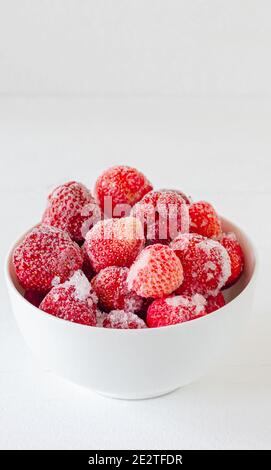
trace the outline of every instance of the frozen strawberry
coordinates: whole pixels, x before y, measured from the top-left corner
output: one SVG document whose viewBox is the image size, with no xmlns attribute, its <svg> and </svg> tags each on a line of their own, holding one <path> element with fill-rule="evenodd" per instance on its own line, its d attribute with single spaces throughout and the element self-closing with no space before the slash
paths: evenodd
<svg viewBox="0 0 271 470">
<path fill-rule="evenodd" d="M 213 312 L 221 308 L 226 305 L 225 300 L 223 295 L 220 291 L 216 296 L 211 296 L 207 297 L 206 301 L 207 301 L 206 307 L 206 311 L 208 314 Z"/>
<path fill-rule="evenodd" d="M 89 191 L 83 184 L 72 181 L 58 187 L 49 195 L 47 207 L 42 218 L 42 223 L 59 228 L 68 233 L 73 240 L 79 242 L 83 240 L 87 231 L 89 231 L 96 222 L 101 219 L 100 209 Z"/>
<path fill-rule="evenodd" d="M 81 248 L 81 250 L 83 257 L 83 261 L 82 270 L 85 275 L 90 282 L 95 275 L 95 273 L 92 267 L 89 257 L 87 253 L 86 246 L 86 244 L 85 241 Z"/>
<path fill-rule="evenodd" d="M 174 291 L 181 285 L 183 278 L 183 269 L 180 261 L 173 251 L 169 247 L 159 244 L 155 244 L 147 247 L 142 251 L 135 262 L 130 269 L 127 280 L 129 290 L 134 291 L 140 296 L 146 298 L 159 298 L 172 293 Z"/>
<path fill-rule="evenodd" d="M 37 307 L 39 307 L 39 306 L 42 301 L 44 297 L 44 294 L 31 290 L 26 290 L 24 294 L 24 298 L 33 305 Z"/>
<path fill-rule="evenodd" d="M 206 303 L 205 298 L 198 294 L 191 296 L 176 296 L 168 297 L 163 299 L 155 300 L 150 306 L 147 313 L 147 324 L 149 328 L 167 326 L 185 322 L 199 318 L 207 314 L 205 307 Z"/>
<path fill-rule="evenodd" d="M 130 267 L 143 247 L 144 243 L 144 237 L 142 225 L 139 221 L 132 217 L 126 217 L 128 218 L 116 219 L 107 219 L 96 224 L 88 233 L 86 237 L 85 247 L 90 260 L 91 264 L 96 272 L 109 266 Z"/>
<path fill-rule="evenodd" d="M 171 243 L 171 247 L 179 258 L 183 267 L 184 281 L 177 291 L 178 294 L 194 294 L 198 293 L 204 295 L 216 295 L 220 291 L 227 281 L 231 273 L 230 259 L 228 254 L 224 247 L 218 242 L 214 240 L 206 238 L 200 235 L 191 233 L 189 234 L 181 234 Z"/>
<path fill-rule="evenodd" d="M 127 166 L 115 166 L 107 170 L 96 180 L 95 191 L 96 198 L 104 212 L 110 217 L 115 217 L 128 216 L 130 212 L 130 208 L 139 201 L 141 200 L 144 195 L 153 189 L 151 184 L 142 173 L 135 169 Z"/>
<path fill-rule="evenodd" d="M 102 309 L 106 311 L 117 310 L 123 310 L 133 312 L 140 311 L 143 305 L 143 299 L 133 292 L 128 291 L 127 276 L 130 269 L 123 267 L 110 266 L 100 271 L 92 280 L 92 286 L 99 299 L 99 304 Z"/>
<path fill-rule="evenodd" d="M 103 328 L 126 329 L 139 329 L 146 328 L 145 322 L 135 314 L 130 312 L 126 312 L 122 310 L 116 310 L 109 313 L 105 318 L 103 322 Z"/>
<path fill-rule="evenodd" d="M 230 258 L 231 266 L 231 275 L 228 280 L 225 286 L 226 288 L 231 286 L 238 280 L 242 273 L 244 268 L 244 255 L 241 246 L 236 237 L 235 233 L 223 233 L 218 239 L 219 241 L 224 247 L 227 251 Z"/>
<path fill-rule="evenodd" d="M 202 201 L 191 204 L 189 208 L 190 224 L 190 232 L 199 234 L 208 238 L 217 237 L 221 232 L 221 222 L 219 217 L 215 211 L 212 205 L 205 201 Z"/>
<path fill-rule="evenodd" d="M 23 288 L 43 293 L 47 293 L 56 282 L 65 282 L 74 272 L 82 267 L 83 260 L 81 251 L 78 245 L 72 241 L 68 234 L 59 229 L 42 225 L 32 230 L 17 247 L 14 252 L 13 261 L 17 277 Z"/>
<path fill-rule="evenodd" d="M 134 206 L 131 212 L 132 215 L 140 220 L 144 226 L 145 235 L 148 243 L 158 243 L 167 244 L 176 237 L 178 233 L 189 232 L 189 207 L 181 195 L 173 191 L 161 190 L 163 191 L 153 191 L 145 195 L 143 199 Z"/>
<path fill-rule="evenodd" d="M 59 318 L 84 325 L 95 326 L 96 324 L 96 309 L 97 311 L 96 303 L 97 299 L 93 292 L 90 284 L 82 271 L 78 270 L 69 280 L 52 288 L 40 305 L 40 309 Z"/>
</svg>

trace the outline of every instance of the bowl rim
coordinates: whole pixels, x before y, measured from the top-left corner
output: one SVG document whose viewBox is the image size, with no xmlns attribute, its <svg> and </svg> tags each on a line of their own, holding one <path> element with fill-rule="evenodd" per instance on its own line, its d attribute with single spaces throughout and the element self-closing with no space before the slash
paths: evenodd
<svg viewBox="0 0 271 470">
<path fill-rule="evenodd" d="M 4 272 L 6 282 L 9 287 L 22 302 L 33 308 L 33 312 L 37 309 L 38 314 L 49 320 L 61 323 L 66 327 L 75 328 L 92 331 L 108 331 L 104 334 L 154 334 L 154 332 L 168 331 L 173 329 L 186 328 L 191 328 L 195 322 L 211 321 L 226 311 L 228 306 L 233 303 L 237 303 L 246 292 L 255 282 L 257 276 L 259 259 L 258 252 L 252 239 L 238 226 L 225 217 L 221 217 L 221 220 L 227 224 L 231 225 L 233 229 L 237 229 L 248 242 L 252 249 L 254 260 L 253 272 L 252 273 L 249 281 L 242 291 L 233 299 L 222 307 L 210 314 L 185 322 L 172 325 L 164 326 L 153 328 L 128 329 L 106 328 L 99 326 L 93 326 L 85 325 L 59 318 L 53 315 L 48 314 L 29 302 L 18 290 L 14 284 L 10 274 L 10 266 L 15 248 L 24 237 L 39 224 L 37 224 L 28 229 L 11 244 L 6 254 Z M 145 331 L 149 333 L 141 333 Z"/>
</svg>

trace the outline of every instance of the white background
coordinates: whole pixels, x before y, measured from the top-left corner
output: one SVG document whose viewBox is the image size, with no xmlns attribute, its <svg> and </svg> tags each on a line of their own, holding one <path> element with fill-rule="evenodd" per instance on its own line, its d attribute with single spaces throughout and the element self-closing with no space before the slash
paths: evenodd
<svg viewBox="0 0 271 470">
<path fill-rule="evenodd" d="M 270 274 L 271 136 L 270 2 L 264 1 L 150 1 L 0 0 L 0 188 L 1 222 L 0 248 L 1 266 L 11 241 L 38 220 L 45 205 L 46 195 L 55 185 L 74 178 L 92 187 L 97 175 L 107 166 L 120 163 L 141 168 L 157 187 L 177 187 L 189 193 L 196 199 L 203 198 L 212 201 L 218 211 L 239 224 L 254 238 L 260 255 L 260 269 L 252 322 L 236 347 L 208 377 L 167 397 L 141 402 L 122 402 L 105 399 L 56 377 L 36 363 L 25 346 L 15 325 L 1 271 L 0 288 L 0 448 L 271 448 L 271 363 Z"/>
<path fill-rule="evenodd" d="M 259 94 L 270 93 L 271 74 L 270 65 L 270 22 L 271 6 L 269 0 L 189 0 L 0 0 L 0 50 L 1 66 L 0 93 L 52 94 L 135 94 L 159 94 L 168 95 L 192 93 L 203 94 L 210 93 Z"/>
</svg>

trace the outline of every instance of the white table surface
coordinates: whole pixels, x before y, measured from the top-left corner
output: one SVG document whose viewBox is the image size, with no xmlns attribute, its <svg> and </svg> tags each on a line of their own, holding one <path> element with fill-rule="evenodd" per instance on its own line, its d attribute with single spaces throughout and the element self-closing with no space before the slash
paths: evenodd
<svg viewBox="0 0 271 470">
<path fill-rule="evenodd" d="M 96 176 L 107 166 L 118 163 L 133 165 L 143 170 L 157 187 L 177 187 L 193 195 L 195 199 L 204 198 L 213 202 L 220 213 L 236 222 L 248 232 L 256 242 L 260 257 L 260 267 L 253 319 L 237 345 L 212 373 L 203 379 L 170 395 L 153 400 L 132 402 L 116 401 L 101 397 L 85 389 L 67 382 L 41 367 L 30 354 L 17 329 L 11 310 L 1 268 L 0 291 L 1 304 L 0 317 L 0 448 L 34 449 L 39 448 L 138 449 L 198 449 L 271 448 L 271 339 L 270 274 L 271 137 L 271 101 L 261 98 L 230 97 L 226 99 L 186 99 L 162 98 L 107 99 L 63 98 L 58 99 L 22 98 L 0 99 L 0 167 L 1 241 L 0 246 L 1 266 L 9 245 L 22 232 L 38 220 L 45 204 L 45 196 L 51 188 L 69 179 L 76 179 L 92 187 Z"/>
</svg>

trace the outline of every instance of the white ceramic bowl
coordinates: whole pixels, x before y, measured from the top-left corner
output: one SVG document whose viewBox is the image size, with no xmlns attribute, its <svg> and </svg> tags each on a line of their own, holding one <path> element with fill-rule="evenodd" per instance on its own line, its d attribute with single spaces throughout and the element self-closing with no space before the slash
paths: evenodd
<svg viewBox="0 0 271 470">
<path fill-rule="evenodd" d="M 181 324 L 162 328 L 134 330 L 118 330 L 88 327 L 59 319 L 36 308 L 24 299 L 12 265 L 12 254 L 15 247 L 25 235 L 13 246 L 7 258 L 6 271 L 6 278 L 13 310 L 19 327 L 28 345 L 46 367 L 74 382 L 111 397 L 125 399 L 140 399 L 153 397 L 165 394 L 198 379 L 217 363 L 221 355 L 231 348 L 233 342 L 240 334 L 249 318 L 252 306 L 252 300 L 255 283 L 255 251 L 249 239 L 238 227 L 223 219 L 223 230 L 228 231 L 235 231 L 245 253 L 245 269 L 240 281 L 226 292 L 226 297 L 229 302 L 225 307 L 207 316 Z"/>
</svg>

